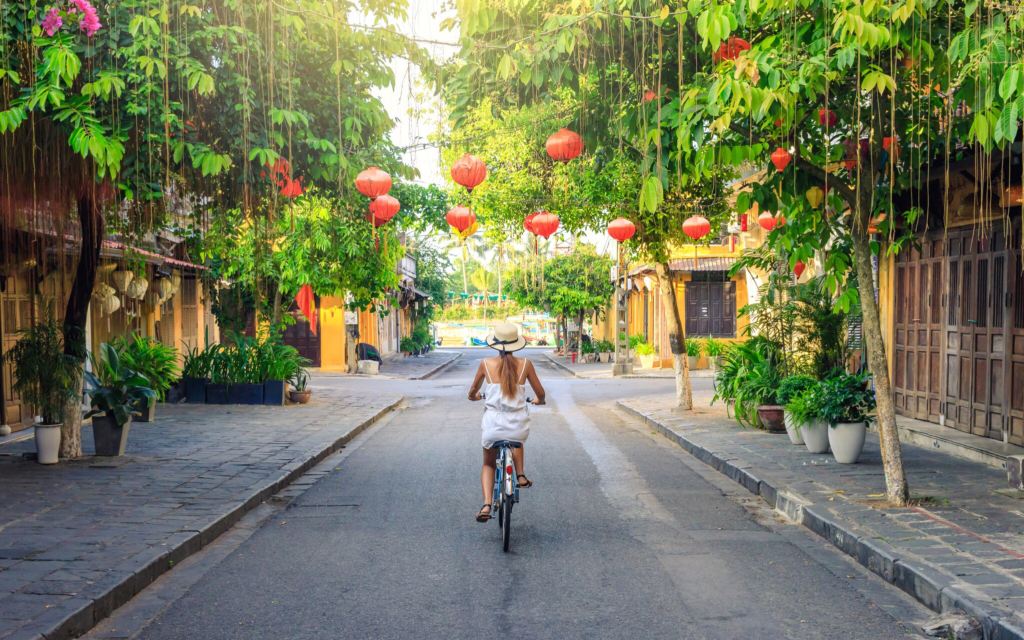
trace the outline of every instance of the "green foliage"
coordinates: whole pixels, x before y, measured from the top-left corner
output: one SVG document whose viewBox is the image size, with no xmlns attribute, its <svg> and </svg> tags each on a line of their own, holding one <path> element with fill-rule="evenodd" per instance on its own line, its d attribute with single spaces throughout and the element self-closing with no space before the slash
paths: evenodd
<svg viewBox="0 0 1024 640">
<path fill-rule="evenodd" d="M 220 344 L 207 344 L 202 350 L 198 346 L 189 349 L 186 343 L 183 342 L 184 350 L 183 348 L 184 356 L 182 368 L 182 377 L 187 378 L 196 378 L 201 379 L 210 377 L 212 367 L 218 353 L 222 347 Z"/>
<path fill-rule="evenodd" d="M 822 418 L 820 410 L 823 405 L 823 394 L 824 388 L 823 383 L 816 381 L 804 390 L 791 397 L 785 406 L 785 410 L 790 416 L 792 423 L 797 430 Z"/>
<path fill-rule="evenodd" d="M 734 403 L 735 415 L 740 425 L 751 426 L 756 425 L 756 406 L 761 405 L 773 405 L 777 403 L 777 394 L 782 378 L 778 364 L 781 357 L 781 350 L 778 344 L 759 336 L 730 348 L 725 357 L 725 361 L 716 373 L 715 384 L 715 395 L 712 400 L 712 404 L 717 400 Z"/>
<path fill-rule="evenodd" d="M 495 319 L 502 319 L 527 313 L 532 313 L 536 311 L 525 309 L 515 302 L 507 302 L 500 305 L 479 305 L 469 306 L 457 303 L 443 308 L 437 316 L 438 320 L 444 322 L 458 322 L 474 320 Z"/>
<path fill-rule="evenodd" d="M 595 345 L 593 341 L 584 340 L 579 351 L 583 354 L 590 354 L 596 352 Z"/>
<path fill-rule="evenodd" d="M 637 334 L 629 336 L 628 341 L 629 349 L 634 350 L 641 344 L 645 343 L 644 335 Z M 620 333 L 620 340 L 622 339 L 622 335 Z"/>
<path fill-rule="evenodd" d="M 155 399 L 158 395 L 150 386 L 149 380 L 143 375 L 133 370 L 123 362 L 116 347 L 109 343 L 102 343 L 100 351 L 101 355 L 98 359 L 94 353 L 90 354 L 92 365 L 92 371 L 85 371 L 85 378 L 93 409 L 83 416 L 87 418 L 103 413 L 121 426 L 127 423 L 138 408 Z"/>
<path fill-rule="evenodd" d="M 149 387 L 156 393 L 157 399 L 163 402 L 165 393 L 178 378 L 181 371 L 177 363 L 178 354 L 177 350 L 150 337 L 144 336 L 138 331 L 134 331 L 128 336 L 118 336 L 110 344 L 117 351 L 121 364 L 127 369 L 133 371 L 147 379 Z"/>
<path fill-rule="evenodd" d="M 783 405 L 787 405 L 791 399 L 818 384 L 817 380 L 810 376 L 799 374 L 790 376 L 784 379 L 779 386 L 777 397 L 778 404 Z"/>
<path fill-rule="evenodd" d="M 301 367 L 289 381 L 294 390 L 302 392 L 307 390 L 309 381 L 309 375 L 308 371 L 305 367 Z"/>
<path fill-rule="evenodd" d="M 524 268 L 518 268 L 510 274 L 507 285 L 509 297 L 523 307 L 538 309 L 550 307 L 552 314 L 576 317 L 579 313 L 592 309 L 604 310 L 615 288 L 609 278 L 612 261 L 604 256 L 599 256 L 594 248 L 587 245 L 577 244 L 571 252 L 556 256 L 542 266 L 542 273 L 537 277 Z"/>
<path fill-rule="evenodd" d="M 710 358 L 715 358 L 724 355 L 728 348 L 728 343 L 722 340 L 718 340 L 711 336 L 708 336 L 703 345 L 704 354 Z"/>
<path fill-rule="evenodd" d="M 654 346 L 649 344 L 645 342 L 639 342 L 633 349 L 636 355 L 641 356 L 650 356 L 654 355 L 655 351 Z"/>
<path fill-rule="evenodd" d="M 687 338 L 685 342 L 686 355 L 690 357 L 701 357 L 704 347 L 704 342 L 695 337 L 693 338 Z"/>
<path fill-rule="evenodd" d="M 12 391 L 19 395 L 23 404 L 34 408 L 41 416 L 44 424 L 56 424 L 64 422 L 66 405 L 75 399 L 77 382 L 82 368 L 81 360 L 65 353 L 65 338 L 62 326 L 55 316 L 52 302 L 46 300 L 40 305 L 41 316 L 38 322 L 19 330 L 17 341 L 4 356 L 3 362 L 12 366 L 10 372 L 13 376 Z"/>
<path fill-rule="evenodd" d="M 400 344 L 400 350 L 404 352 L 411 353 L 417 351 L 419 348 L 419 346 L 413 338 L 409 336 L 401 337 Z"/>
<path fill-rule="evenodd" d="M 875 418 L 872 414 L 876 405 L 875 392 L 870 387 L 870 374 L 852 375 L 844 372 L 823 382 L 818 413 L 821 419 L 828 421 L 832 427 L 840 423 L 870 422 Z"/>
<path fill-rule="evenodd" d="M 595 351 L 602 353 L 609 353 L 614 351 L 615 347 L 613 341 L 602 339 L 595 341 Z"/>
</svg>

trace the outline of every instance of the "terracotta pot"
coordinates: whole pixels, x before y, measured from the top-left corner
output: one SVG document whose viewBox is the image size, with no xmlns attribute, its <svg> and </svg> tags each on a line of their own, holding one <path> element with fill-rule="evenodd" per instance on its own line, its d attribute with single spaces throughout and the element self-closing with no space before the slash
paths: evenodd
<svg viewBox="0 0 1024 640">
<path fill-rule="evenodd" d="M 290 393 L 290 399 L 294 402 L 300 404 L 306 404 L 309 402 L 311 395 L 311 391 L 298 391 L 292 390 Z"/>
<path fill-rule="evenodd" d="M 758 405 L 757 410 L 758 418 L 762 426 L 770 433 L 782 433 L 786 432 L 784 420 L 784 407 L 777 405 Z"/>
</svg>

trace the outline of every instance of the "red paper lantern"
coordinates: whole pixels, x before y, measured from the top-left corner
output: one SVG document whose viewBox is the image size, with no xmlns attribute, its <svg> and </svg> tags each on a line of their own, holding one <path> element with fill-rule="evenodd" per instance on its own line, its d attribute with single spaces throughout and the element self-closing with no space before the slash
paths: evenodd
<svg viewBox="0 0 1024 640">
<path fill-rule="evenodd" d="M 396 215 L 400 209 L 400 204 L 397 199 L 389 195 L 382 195 L 371 202 L 369 208 L 374 217 L 382 220 L 386 222 Z"/>
<path fill-rule="evenodd" d="M 537 235 L 532 223 L 535 217 L 540 214 L 537 211 L 526 216 L 524 223 L 524 227 L 528 232 L 532 234 Z"/>
<path fill-rule="evenodd" d="M 837 115 L 832 111 L 824 108 L 820 108 L 818 114 L 819 123 L 824 126 L 834 127 L 838 121 Z"/>
<path fill-rule="evenodd" d="M 780 213 L 775 216 L 775 224 L 776 228 L 780 227 L 785 225 L 787 221 L 785 217 Z"/>
<path fill-rule="evenodd" d="M 464 231 L 470 227 L 476 220 L 475 216 L 469 208 L 461 206 L 455 206 L 448 211 L 446 215 L 446 220 L 449 224 L 460 232 Z"/>
<path fill-rule="evenodd" d="M 608 231 L 609 235 L 620 243 L 628 240 L 634 236 L 636 229 L 634 223 L 623 217 L 619 217 L 608 225 Z"/>
<path fill-rule="evenodd" d="M 791 158 L 790 152 L 780 146 L 771 156 L 771 160 L 779 172 L 783 171 L 789 163 Z"/>
<path fill-rule="evenodd" d="M 558 230 L 560 222 L 559 218 L 554 214 L 544 211 L 538 213 L 532 222 L 534 233 L 547 239 Z"/>
<path fill-rule="evenodd" d="M 713 55 L 713 60 L 717 63 L 723 60 L 734 60 L 739 56 L 742 51 L 750 50 L 751 46 L 749 42 L 740 38 L 734 37 L 730 37 L 727 42 L 723 42 L 720 47 Z"/>
<path fill-rule="evenodd" d="M 764 230 L 770 232 L 776 227 L 776 217 L 772 214 L 768 212 L 764 212 L 759 215 L 757 222 Z"/>
<path fill-rule="evenodd" d="M 889 153 L 891 161 L 898 161 L 901 151 L 900 145 L 896 140 L 896 138 L 890 137 L 883 137 L 883 149 Z"/>
<path fill-rule="evenodd" d="M 367 212 L 365 216 L 365 220 L 372 222 L 375 228 L 379 228 L 388 222 L 387 221 L 378 217 L 371 212 Z"/>
<path fill-rule="evenodd" d="M 466 154 L 454 163 L 451 168 L 451 176 L 456 183 L 464 187 L 470 192 L 485 180 L 487 175 L 487 170 L 483 161 L 479 158 L 471 154 Z"/>
<path fill-rule="evenodd" d="M 392 185 L 392 178 L 388 173 L 376 167 L 371 167 L 357 174 L 356 182 L 356 186 L 360 193 L 373 200 L 382 195 L 387 194 Z"/>
<path fill-rule="evenodd" d="M 579 156 L 583 149 L 583 141 L 580 135 L 563 127 L 561 130 L 550 136 L 546 142 L 546 150 L 550 157 L 557 161 L 565 163 Z"/>
<path fill-rule="evenodd" d="M 806 267 L 805 263 L 799 260 L 797 260 L 793 268 L 793 271 L 797 278 L 801 276 L 804 271 Z"/>
<path fill-rule="evenodd" d="M 643 96 L 643 102 L 649 102 L 654 100 L 657 98 L 657 94 L 652 90 L 647 90 Z"/>
<path fill-rule="evenodd" d="M 710 232 L 711 228 L 710 222 L 705 218 L 698 215 L 693 215 L 684 222 L 682 228 L 684 233 L 695 240 L 699 240 L 705 236 Z"/>
<path fill-rule="evenodd" d="M 297 179 L 291 179 L 286 176 L 278 183 L 283 185 L 280 195 L 288 197 L 295 197 L 303 195 L 303 190 L 299 180 Z"/>
<path fill-rule="evenodd" d="M 737 237 L 734 235 L 729 235 L 729 252 L 736 252 L 737 241 Z"/>
<path fill-rule="evenodd" d="M 748 214 L 745 213 L 740 215 L 740 229 L 743 233 L 748 231 Z"/>
</svg>

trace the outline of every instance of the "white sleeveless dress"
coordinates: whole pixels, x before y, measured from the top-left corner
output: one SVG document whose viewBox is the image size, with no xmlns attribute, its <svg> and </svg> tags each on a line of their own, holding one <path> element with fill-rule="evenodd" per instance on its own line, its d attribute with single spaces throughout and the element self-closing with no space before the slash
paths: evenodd
<svg viewBox="0 0 1024 640">
<path fill-rule="evenodd" d="M 482 423 L 482 447 L 491 448 L 495 442 L 506 440 L 516 442 L 525 442 L 529 435 L 530 428 L 529 405 L 526 401 L 525 384 L 525 372 L 526 364 L 524 359 L 516 388 L 516 392 L 513 398 L 504 397 L 500 383 L 492 381 L 489 368 L 485 362 L 485 407 Z"/>
</svg>

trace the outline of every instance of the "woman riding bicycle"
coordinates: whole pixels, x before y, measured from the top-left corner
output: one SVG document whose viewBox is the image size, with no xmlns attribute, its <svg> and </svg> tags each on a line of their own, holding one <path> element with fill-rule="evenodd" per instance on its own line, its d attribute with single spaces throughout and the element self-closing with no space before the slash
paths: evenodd
<svg viewBox="0 0 1024 640">
<path fill-rule="evenodd" d="M 499 351 L 500 356 L 484 359 L 480 364 L 468 396 L 471 401 L 481 400 L 480 389 L 487 382 L 485 408 L 482 423 L 483 466 L 481 473 L 481 482 L 485 503 L 476 516 L 477 522 L 487 522 L 491 517 L 491 512 L 497 450 L 493 445 L 499 441 L 525 442 L 529 435 L 530 421 L 525 392 L 525 381 L 529 382 L 537 397 L 531 403 L 538 405 L 544 404 L 545 393 L 531 361 L 515 357 L 512 353 L 523 348 L 527 342 L 519 335 L 518 327 L 510 323 L 503 323 L 496 326 L 492 334 L 484 341 L 489 347 Z M 523 473 L 524 447 L 514 448 L 512 453 L 515 466 L 518 471 L 517 481 L 519 488 L 528 488 L 533 484 Z"/>
</svg>

